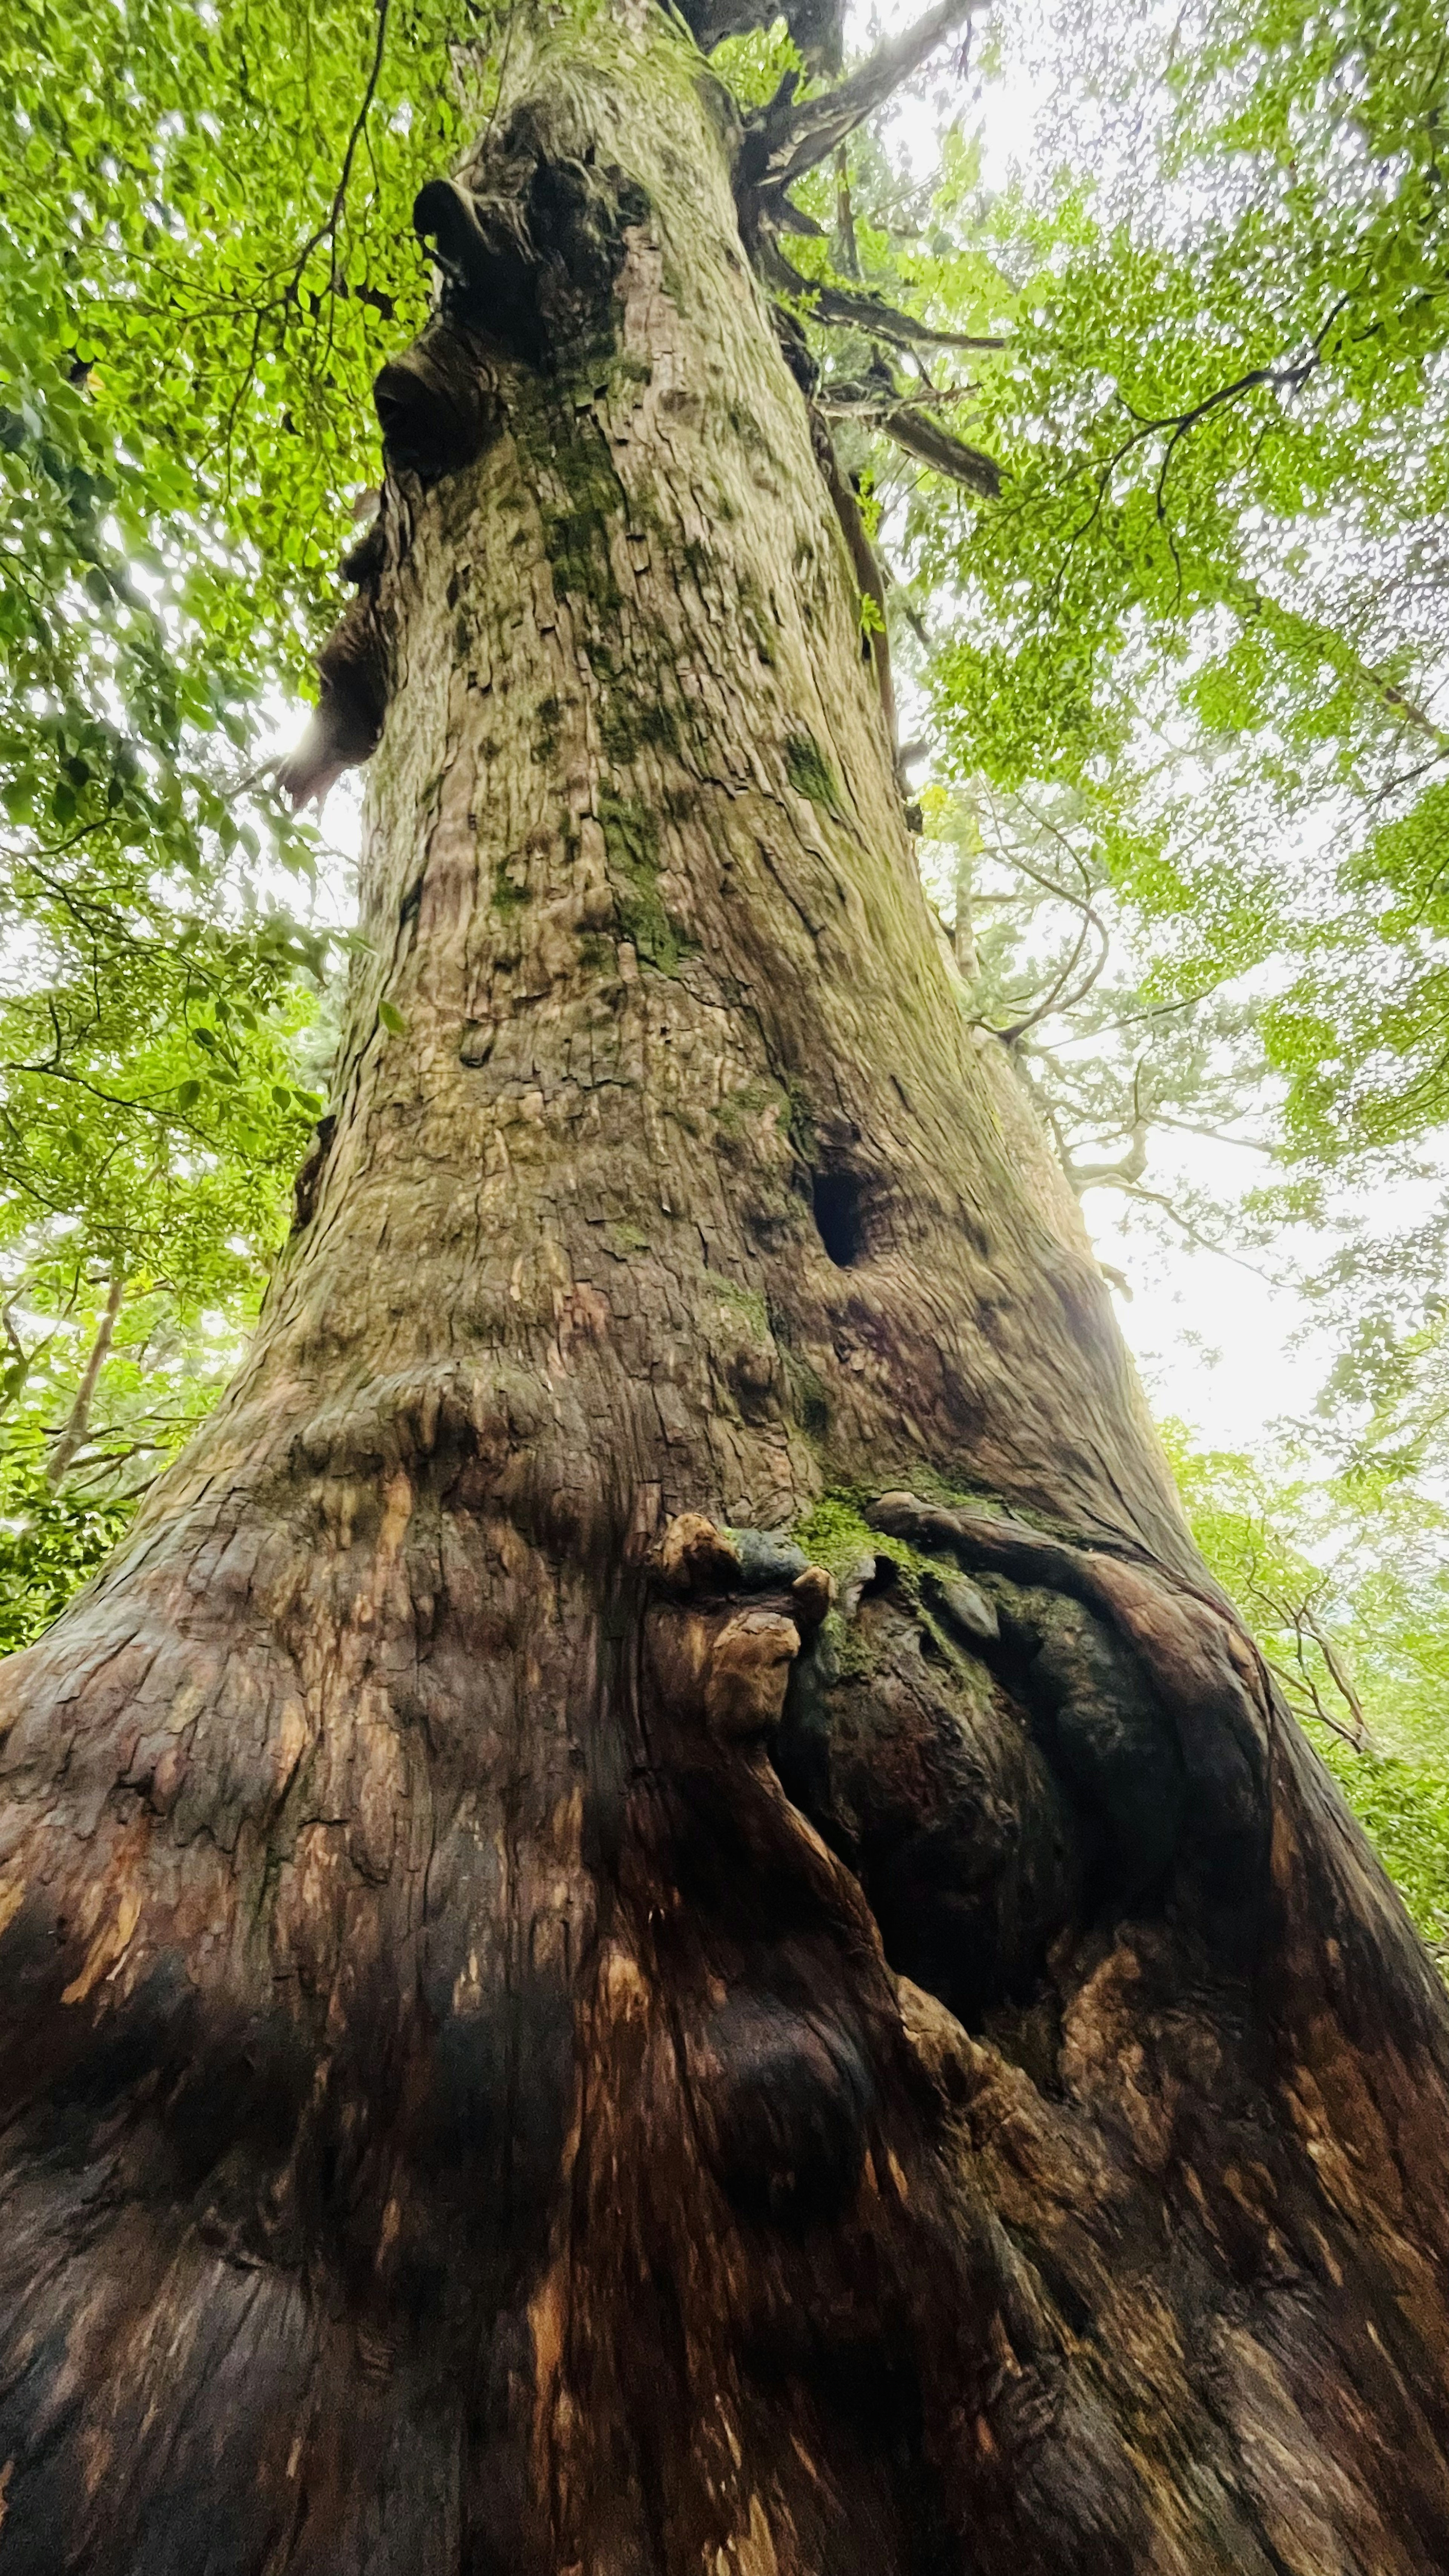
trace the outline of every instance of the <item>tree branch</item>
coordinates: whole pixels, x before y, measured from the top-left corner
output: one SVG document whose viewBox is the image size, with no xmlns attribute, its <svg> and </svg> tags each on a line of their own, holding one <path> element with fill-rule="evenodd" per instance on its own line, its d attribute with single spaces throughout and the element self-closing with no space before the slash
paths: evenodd
<svg viewBox="0 0 1449 2576">
<path fill-rule="evenodd" d="M 836 148 L 835 156 L 836 188 L 836 234 L 840 249 L 839 264 L 852 279 L 859 281 L 861 273 L 855 230 L 847 148 L 843 140 Z"/>
<path fill-rule="evenodd" d="M 888 365 L 881 361 L 871 367 L 863 381 L 834 384 L 821 389 L 820 407 L 832 416 L 858 419 L 879 430 L 937 471 L 987 498 L 999 497 L 1003 471 L 993 458 L 962 440 L 915 406 L 901 402 Z"/>
<path fill-rule="evenodd" d="M 803 101 L 796 98 L 797 74 L 788 72 L 772 100 L 746 118 L 739 167 L 740 184 L 767 194 L 778 194 L 830 155 L 858 125 L 875 112 L 924 61 L 940 41 L 982 5 L 984 0 L 940 0 L 912 26 L 881 46 L 858 71 L 832 89 Z"/>
<path fill-rule="evenodd" d="M 754 252 L 763 275 L 778 291 L 808 303 L 815 321 L 856 329 L 904 349 L 922 345 L 983 350 L 999 349 L 1007 345 L 1003 335 L 970 335 L 936 327 L 898 310 L 867 290 L 850 292 L 807 279 L 784 255 L 768 230 L 759 230 L 757 221 Z"/>
<path fill-rule="evenodd" d="M 878 426 L 900 446 L 942 474 L 986 498 L 998 498 L 1002 487 L 1002 470 L 996 460 L 959 439 L 923 413 L 906 405 L 879 413 Z"/>
<path fill-rule="evenodd" d="M 1032 865 L 1015 850 L 1008 861 L 1049 894 L 1076 908 L 1083 915 L 1081 930 L 1065 966 L 1055 978 L 1045 998 L 1024 1018 L 1003 1029 L 991 1031 L 1009 1046 L 1057 1009 L 1066 1010 L 1085 998 L 1105 968 L 1110 951 L 1109 932 L 1086 894 L 1077 894 Z M 1089 927 L 1096 932 L 1100 945 L 1099 955 L 1082 984 L 1064 1004 L 1059 999 L 1080 958 Z M 1061 844 L 1089 887 L 1091 878 L 1085 863 L 1056 825 L 1020 800 L 1024 811 Z"/>
<path fill-rule="evenodd" d="M 1079 1197 L 1090 1187 L 1114 1185 L 1129 1189 L 1141 1180 L 1147 1167 L 1149 1121 L 1140 1117 L 1134 1124 L 1128 1150 L 1114 1162 L 1079 1163 L 1067 1151 L 1063 1151 L 1063 1168 L 1074 1193 Z"/>
<path fill-rule="evenodd" d="M 1212 1253 L 1259 1278 L 1266 1276 L 1257 1265 L 1232 1252 L 1223 1244 L 1202 1233 L 1165 1193 L 1147 1188 L 1140 1183 L 1118 1181 L 1108 1185 L 1118 1187 L 1124 1196 L 1160 1208 L 1194 1247 Z"/>
<path fill-rule="evenodd" d="M 1288 626 L 1317 643 L 1325 658 L 1333 662 L 1391 714 L 1402 721 L 1433 746 L 1433 755 L 1424 768 L 1449 754 L 1449 733 L 1399 685 L 1362 659 L 1348 639 L 1335 628 L 1310 619 L 1272 598 L 1255 582 L 1235 579 L 1224 586 L 1225 603 L 1246 623 L 1260 617 L 1269 628 Z"/>
<path fill-rule="evenodd" d="M 59 1489 L 72 1460 L 86 1437 L 97 1383 L 108 1354 L 124 1294 L 125 1282 L 121 1269 L 112 1270 L 107 1300 L 69 1416 L 46 1463 L 45 1484 L 52 1493 Z"/>
<path fill-rule="evenodd" d="M 1303 1623 L 1319 1647 L 1331 1680 L 1349 1708 L 1357 1731 L 1356 1738 L 1357 1750 L 1367 1749 L 1369 1742 L 1369 1734 L 1363 1706 L 1348 1670 L 1317 1618 L 1310 1601 L 1304 1605 L 1302 1615 Z"/>
</svg>

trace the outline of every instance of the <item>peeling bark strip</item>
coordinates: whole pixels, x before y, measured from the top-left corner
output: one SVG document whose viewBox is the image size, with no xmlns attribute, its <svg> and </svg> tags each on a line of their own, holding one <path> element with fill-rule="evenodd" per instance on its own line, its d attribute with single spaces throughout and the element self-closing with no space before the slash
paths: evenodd
<svg viewBox="0 0 1449 2576">
<path fill-rule="evenodd" d="M 4 1674 L 0 1702 L 0 2566 L 7 2576 L 562 2576 L 1418 2576 L 1449 2564 L 1446 2005 L 1401 1913 L 1191 1550 L 1075 1210 L 992 1043 L 969 1029 L 914 873 L 846 544 L 735 216 L 730 155 L 693 47 L 671 20 L 517 27 L 494 137 L 426 216 L 448 281 L 434 328 L 379 388 L 390 466 L 300 783 L 374 733 L 359 943 L 336 1097 L 298 1186 L 298 1220 L 245 1368 L 97 1585 Z"/>
</svg>

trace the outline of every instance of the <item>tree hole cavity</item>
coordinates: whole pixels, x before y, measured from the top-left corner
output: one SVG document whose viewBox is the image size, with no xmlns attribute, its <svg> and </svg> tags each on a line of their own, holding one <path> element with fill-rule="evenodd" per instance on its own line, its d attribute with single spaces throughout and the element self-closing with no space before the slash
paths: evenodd
<svg viewBox="0 0 1449 2576">
<path fill-rule="evenodd" d="M 812 1205 L 817 1229 L 826 1252 L 834 1266 L 852 1268 L 863 1259 L 867 1250 L 864 1197 L 860 1180 L 847 1170 L 816 1171 L 812 1177 Z"/>
</svg>

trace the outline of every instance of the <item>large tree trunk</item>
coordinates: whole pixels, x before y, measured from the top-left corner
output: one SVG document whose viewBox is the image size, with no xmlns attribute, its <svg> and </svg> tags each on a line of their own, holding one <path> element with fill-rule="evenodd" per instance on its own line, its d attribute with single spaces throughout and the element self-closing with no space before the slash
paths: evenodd
<svg viewBox="0 0 1449 2576">
<path fill-rule="evenodd" d="M 366 936 L 327 1138 L 247 1366 L 100 1583 L 4 1675 L 0 2571 L 207 2576 L 562 2576 L 1069 2576 L 1417 2576 L 1448 2563 L 1445 2003 L 1403 1917 L 1193 1554 L 1077 1219 L 998 1055 L 974 1035 L 917 883 L 843 535 L 735 222 L 727 117 L 682 32 L 655 13 L 512 43 L 508 93 L 463 197 L 420 210 L 451 271 L 448 315 L 379 388 L 393 467 L 355 608 L 328 656 L 315 772 L 377 730 L 362 890 Z"/>
</svg>

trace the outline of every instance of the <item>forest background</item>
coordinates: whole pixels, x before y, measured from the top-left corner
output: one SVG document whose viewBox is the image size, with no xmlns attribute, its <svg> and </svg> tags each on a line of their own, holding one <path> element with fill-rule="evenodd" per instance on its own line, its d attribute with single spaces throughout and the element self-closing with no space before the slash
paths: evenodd
<svg viewBox="0 0 1449 2576">
<path fill-rule="evenodd" d="M 1435 2 L 1033 0 L 979 16 L 889 113 L 801 182 L 783 294 L 824 365 L 821 393 L 878 554 L 861 626 L 888 632 L 921 864 L 973 1018 L 996 1033 L 1055 1144 L 1140 1352 L 1199 1546 L 1241 1607 L 1441 1958 L 1449 1956 L 1449 477 L 1449 217 L 1443 161 L 1449 46 Z M 0 204 L 0 1652 L 33 1637 L 92 1572 L 236 1363 L 325 1106 L 337 1003 L 349 959 L 351 804 L 299 822 L 272 783 L 336 605 L 336 561 L 369 511 L 379 460 L 368 387 L 428 308 L 411 198 L 472 128 L 508 39 L 509 8 L 405 0 L 129 0 L 75 11 L 19 0 L 0 39 L 7 186 Z M 784 29 L 724 43 L 713 67 L 748 106 L 801 64 Z"/>
</svg>

